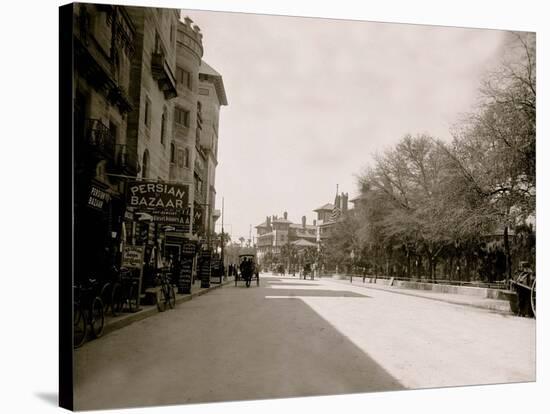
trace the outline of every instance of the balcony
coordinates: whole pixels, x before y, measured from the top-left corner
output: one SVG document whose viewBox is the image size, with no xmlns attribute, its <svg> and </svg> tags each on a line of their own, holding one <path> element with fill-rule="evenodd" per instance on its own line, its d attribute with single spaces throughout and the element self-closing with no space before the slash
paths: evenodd
<svg viewBox="0 0 550 414">
<path fill-rule="evenodd" d="M 85 126 L 85 134 L 86 142 L 92 151 L 103 158 L 110 160 L 115 160 L 116 154 L 115 150 L 116 146 L 116 140 L 107 126 L 99 119 L 87 119 Z"/>
<path fill-rule="evenodd" d="M 108 169 L 112 172 L 132 175 L 131 173 L 137 169 L 137 161 L 128 153 L 126 145 L 116 143 L 116 139 L 106 125 L 99 119 L 88 119 L 85 121 L 84 136 L 84 152 L 86 156 L 96 161 L 102 159 L 107 160 Z"/>
<path fill-rule="evenodd" d="M 173 98 L 177 96 L 177 83 L 174 75 L 166 60 L 165 54 L 162 52 L 156 52 L 152 54 L 151 68 L 153 77 L 157 82 L 159 87 L 164 93 L 165 98 L 169 99 Z"/>
</svg>

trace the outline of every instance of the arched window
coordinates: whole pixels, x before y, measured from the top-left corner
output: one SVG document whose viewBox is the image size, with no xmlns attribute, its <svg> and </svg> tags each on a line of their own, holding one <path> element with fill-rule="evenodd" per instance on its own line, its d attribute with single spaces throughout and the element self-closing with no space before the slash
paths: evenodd
<svg viewBox="0 0 550 414">
<path fill-rule="evenodd" d="M 171 163 L 175 163 L 175 157 L 176 153 L 175 148 L 175 144 L 172 142 L 170 145 L 170 161 Z"/>
<path fill-rule="evenodd" d="M 142 178 L 148 178 L 149 172 L 149 155 L 148 150 L 145 150 L 143 155 L 142 166 Z"/>
</svg>

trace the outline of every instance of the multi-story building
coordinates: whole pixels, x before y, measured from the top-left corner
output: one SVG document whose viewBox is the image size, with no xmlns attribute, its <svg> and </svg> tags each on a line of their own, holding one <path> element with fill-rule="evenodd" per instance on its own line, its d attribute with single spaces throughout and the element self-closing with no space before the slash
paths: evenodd
<svg viewBox="0 0 550 414">
<path fill-rule="evenodd" d="M 336 194 L 334 204 L 328 203 L 312 211 L 317 213 L 318 224 L 316 241 L 320 246 L 328 237 L 329 239 L 331 229 L 339 219 L 343 217 L 348 211 L 348 194 L 346 193 Z"/>
<path fill-rule="evenodd" d="M 135 48 L 132 60 L 132 67 L 130 79 L 130 95 L 135 109 L 128 115 L 127 143 L 130 159 L 135 162 L 141 178 L 169 180 L 170 146 L 173 134 L 171 119 L 174 113 L 174 99 L 177 95 L 177 87 L 175 75 L 176 61 L 176 33 L 180 14 L 179 10 L 172 9 L 137 7 L 126 7 L 136 27 Z"/>
<path fill-rule="evenodd" d="M 201 149 L 205 152 L 205 165 L 206 169 L 203 182 L 205 197 L 205 203 L 209 212 L 207 219 L 207 227 L 214 229 L 216 219 L 220 216 L 216 212 L 216 199 L 215 174 L 218 163 L 218 148 L 220 107 L 228 105 L 227 98 L 222 76 L 214 69 L 204 61 L 202 61 L 199 72 L 199 81 L 197 111 L 197 117 L 201 127 L 197 131 Z"/>
<path fill-rule="evenodd" d="M 257 229 L 256 243 L 258 259 L 261 263 L 266 255 L 270 255 L 273 257 L 280 255 L 285 245 L 293 245 L 298 248 L 311 247 L 316 247 L 317 224 L 315 220 L 312 225 L 307 223 L 304 215 L 300 224 L 292 223 L 288 218 L 287 212 L 284 212 L 282 219 L 276 215 L 266 217 L 266 221 L 254 227 Z"/>
<path fill-rule="evenodd" d="M 194 178 L 196 159 L 201 154 L 196 150 L 197 144 L 198 131 L 201 127 L 199 119 L 200 115 L 197 111 L 198 99 L 199 68 L 203 54 L 202 35 L 198 26 L 194 25 L 189 17 L 185 17 L 184 22 L 179 21 L 177 32 L 176 79 L 178 96 L 175 101 L 173 112 L 173 127 L 174 133 L 170 148 L 170 180 L 187 184 L 190 188 L 190 201 L 201 198 L 198 190 L 196 195 Z M 191 221 L 189 228 L 184 231 L 188 234 L 196 233 L 198 229 L 193 229 L 193 221 Z M 192 215 L 194 206 L 190 205 L 188 214 Z"/>
<path fill-rule="evenodd" d="M 214 231 L 214 222 L 220 213 L 215 208 L 215 170 L 218 160 L 219 106 L 228 104 L 221 75 L 202 61 L 203 51 L 201 30 L 188 17 L 181 21 L 179 10 L 172 9 L 86 4 L 74 4 L 74 20 L 73 25 L 75 52 L 74 99 L 75 117 L 75 226 L 76 264 L 90 272 L 106 270 L 108 262 L 120 264 L 120 251 L 123 243 L 145 246 L 145 262 L 167 253 L 167 238 L 194 238 L 193 233 L 204 237 L 207 230 Z M 135 180 L 189 185 L 188 203 L 183 214 L 190 218 L 188 226 L 171 226 L 126 205 L 125 192 L 127 183 Z"/>
<path fill-rule="evenodd" d="M 75 3 L 73 7 L 73 35 L 75 59 L 73 83 L 74 99 L 75 190 L 75 278 L 82 279 L 101 271 L 117 255 L 120 242 L 124 204 L 124 182 L 115 176 L 135 173 L 135 168 L 129 165 L 127 155 L 127 119 L 134 106 L 129 94 L 131 61 L 135 51 L 136 28 L 126 8 L 118 6 Z"/>
</svg>

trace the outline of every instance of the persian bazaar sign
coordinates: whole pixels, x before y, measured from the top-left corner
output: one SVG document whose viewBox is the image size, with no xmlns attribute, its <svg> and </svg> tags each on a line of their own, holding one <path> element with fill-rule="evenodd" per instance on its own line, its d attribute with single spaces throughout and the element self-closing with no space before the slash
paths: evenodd
<svg viewBox="0 0 550 414">
<path fill-rule="evenodd" d="M 189 198 L 188 195 L 189 192 L 188 185 L 159 183 L 133 182 L 128 183 L 127 200 L 127 205 L 135 208 L 139 210 L 153 210 L 160 211 L 184 209 L 188 207 Z"/>
</svg>

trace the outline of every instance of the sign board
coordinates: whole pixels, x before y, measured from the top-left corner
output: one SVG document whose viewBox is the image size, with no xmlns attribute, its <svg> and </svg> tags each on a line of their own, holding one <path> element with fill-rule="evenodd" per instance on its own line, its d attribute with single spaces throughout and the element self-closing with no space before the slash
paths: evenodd
<svg viewBox="0 0 550 414">
<path fill-rule="evenodd" d="M 199 205 L 195 204 L 194 208 L 193 223 L 193 233 L 197 234 L 197 233 L 201 232 L 202 233 L 204 231 L 203 226 L 203 209 Z"/>
<path fill-rule="evenodd" d="M 211 254 L 210 250 L 202 250 L 199 254 L 199 272 L 201 283 L 201 288 L 206 288 L 210 287 L 211 265 Z"/>
<path fill-rule="evenodd" d="M 192 274 L 193 262 L 193 256 L 182 256 L 180 264 L 178 279 L 178 293 L 185 294 L 189 294 L 191 291 Z"/>
<path fill-rule="evenodd" d="M 218 282 L 216 282 L 222 284 L 223 272 L 223 265 L 221 259 L 218 257 L 213 257 L 211 261 L 211 277 L 219 278 Z"/>
<path fill-rule="evenodd" d="M 143 265 L 144 250 L 144 246 L 126 245 L 123 250 L 122 261 L 122 266 L 128 268 L 141 269 Z"/>
<path fill-rule="evenodd" d="M 182 256 L 194 256 L 194 255 L 196 251 L 196 245 L 194 242 L 187 240 L 182 245 L 181 252 Z"/>
<path fill-rule="evenodd" d="M 102 211 L 107 203 L 108 203 L 110 199 L 110 195 L 102 189 L 92 184 L 90 190 L 89 197 L 88 195 L 87 205 L 92 208 L 98 210 Z"/>
<path fill-rule="evenodd" d="M 188 230 L 190 227 L 190 214 L 185 214 L 185 211 L 171 210 L 156 210 L 151 213 L 152 221 L 156 223 L 170 225 L 187 228 Z"/>
<path fill-rule="evenodd" d="M 136 182 L 128 182 L 127 193 L 127 205 L 142 211 L 146 210 L 149 211 L 183 210 L 188 207 L 189 199 L 189 186 L 181 184 L 170 184 L 159 182 L 154 183 L 148 182 Z"/>
</svg>

